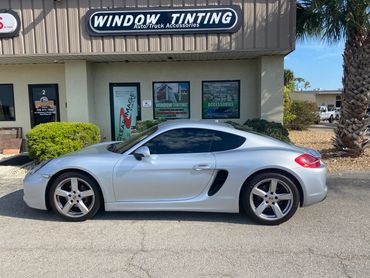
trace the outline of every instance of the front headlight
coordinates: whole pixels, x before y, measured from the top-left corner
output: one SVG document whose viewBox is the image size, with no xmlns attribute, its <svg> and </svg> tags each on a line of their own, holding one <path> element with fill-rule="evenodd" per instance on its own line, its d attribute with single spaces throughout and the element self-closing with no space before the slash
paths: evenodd
<svg viewBox="0 0 370 278">
<path fill-rule="evenodd" d="M 49 159 L 49 160 L 44 161 L 37 165 L 28 172 L 28 175 L 32 175 L 34 174 L 48 163 L 53 159 Z"/>
</svg>

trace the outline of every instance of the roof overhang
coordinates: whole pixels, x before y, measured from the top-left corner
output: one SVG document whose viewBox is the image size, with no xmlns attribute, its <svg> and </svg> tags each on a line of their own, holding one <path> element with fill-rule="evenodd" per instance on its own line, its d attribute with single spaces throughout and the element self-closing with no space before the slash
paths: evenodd
<svg viewBox="0 0 370 278">
<path fill-rule="evenodd" d="M 237 60 L 254 59 L 263 56 L 284 56 L 288 54 L 290 50 L 267 50 L 265 51 L 229 51 L 207 52 L 182 52 L 178 53 L 170 52 L 165 53 L 161 52 L 155 53 L 151 52 L 141 53 L 128 53 L 126 54 L 118 53 L 100 54 L 102 53 L 79 54 L 42 54 L 20 55 L 1 55 L 0 64 L 39 64 L 62 63 L 71 60 L 85 60 L 89 62 L 157 62 L 180 61 L 196 61 L 219 60 Z"/>
</svg>

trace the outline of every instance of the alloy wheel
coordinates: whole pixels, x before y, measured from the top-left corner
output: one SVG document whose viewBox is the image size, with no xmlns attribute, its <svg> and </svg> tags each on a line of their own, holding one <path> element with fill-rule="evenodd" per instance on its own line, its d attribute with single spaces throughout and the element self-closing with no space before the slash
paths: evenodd
<svg viewBox="0 0 370 278">
<path fill-rule="evenodd" d="M 257 183 L 253 188 L 250 195 L 250 205 L 255 215 L 259 218 L 266 220 L 279 220 L 286 216 L 291 210 L 293 206 L 293 193 L 289 186 L 283 181 L 275 178 L 267 178 Z"/>
<path fill-rule="evenodd" d="M 86 215 L 91 211 L 94 206 L 95 202 L 95 194 L 93 189 L 91 185 L 87 182 L 82 179 L 75 177 L 65 179 L 58 184 L 54 192 L 54 200 L 55 206 L 59 212 L 63 215 L 74 218 L 82 217 Z"/>
</svg>

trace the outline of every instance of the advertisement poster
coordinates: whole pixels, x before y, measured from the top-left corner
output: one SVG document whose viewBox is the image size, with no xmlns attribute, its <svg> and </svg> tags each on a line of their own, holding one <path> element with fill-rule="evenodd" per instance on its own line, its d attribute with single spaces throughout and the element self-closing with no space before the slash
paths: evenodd
<svg viewBox="0 0 370 278">
<path fill-rule="evenodd" d="M 204 81 L 203 84 L 203 98 L 202 109 L 203 119 L 219 119 L 240 118 L 240 81 Z"/>
<path fill-rule="evenodd" d="M 56 114 L 55 103 L 54 105 L 54 100 L 49 100 L 46 96 L 42 96 L 39 101 L 35 101 L 34 104 L 35 107 L 34 114 L 42 116 L 51 116 L 54 114 Z"/>
<path fill-rule="evenodd" d="M 153 82 L 154 116 L 155 119 L 186 119 L 190 117 L 190 82 Z"/>
<path fill-rule="evenodd" d="M 135 86 L 113 86 L 113 92 L 114 126 L 115 136 L 114 140 L 118 141 L 127 140 L 131 138 L 131 131 L 136 125 L 138 114 L 138 88 Z"/>
</svg>

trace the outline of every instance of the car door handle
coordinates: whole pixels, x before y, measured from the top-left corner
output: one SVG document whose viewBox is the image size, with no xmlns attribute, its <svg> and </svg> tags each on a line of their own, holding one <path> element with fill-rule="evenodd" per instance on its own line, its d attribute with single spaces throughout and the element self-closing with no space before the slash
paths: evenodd
<svg viewBox="0 0 370 278">
<path fill-rule="evenodd" d="M 208 170 L 211 169 L 211 166 L 207 164 L 199 164 L 197 165 L 196 165 L 192 168 L 196 171 Z"/>
</svg>

